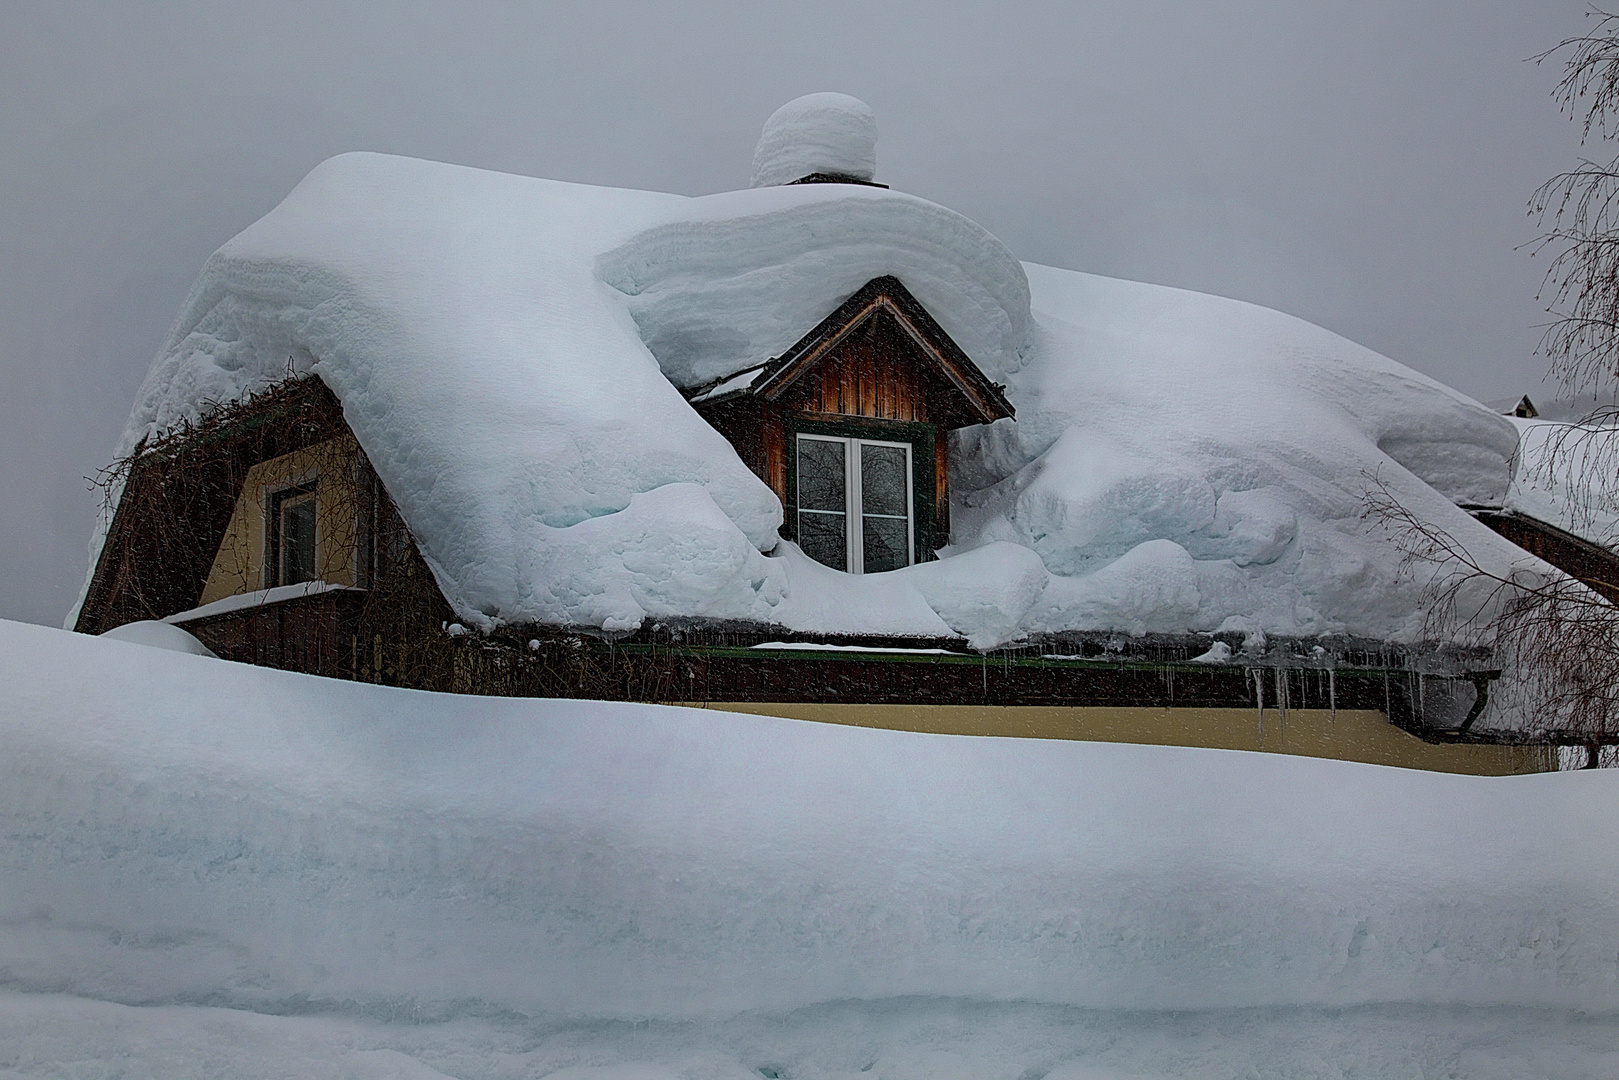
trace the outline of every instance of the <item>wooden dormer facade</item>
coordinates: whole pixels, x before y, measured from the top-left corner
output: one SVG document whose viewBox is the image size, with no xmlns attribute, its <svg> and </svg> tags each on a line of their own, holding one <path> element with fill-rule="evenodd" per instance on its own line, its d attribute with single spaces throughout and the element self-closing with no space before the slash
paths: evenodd
<svg viewBox="0 0 1619 1080">
<path fill-rule="evenodd" d="M 688 392 L 692 405 L 736 447 L 741 458 L 776 492 L 786 510 L 783 533 L 819 561 L 853 573 L 886 571 L 930 559 L 949 539 L 949 431 L 1014 415 L 1001 386 L 991 382 L 896 278 L 885 275 L 866 284 L 781 356 Z"/>
</svg>

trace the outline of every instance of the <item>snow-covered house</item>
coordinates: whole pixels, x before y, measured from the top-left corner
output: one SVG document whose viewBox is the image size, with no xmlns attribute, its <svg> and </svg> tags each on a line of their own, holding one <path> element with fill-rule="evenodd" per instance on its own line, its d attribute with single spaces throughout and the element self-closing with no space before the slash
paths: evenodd
<svg viewBox="0 0 1619 1080">
<path fill-rule="evenodd" d="M 875 123 L 863 103 L 826 93 L 784 105 L 765 125 L 749 189 L 697 198 L 583 186 L 374 154 L 334 157 L 209 260 L 139 395 L 118 458 L 125 461 L 72 625 L 88 633 L 147 618 L 183 625 L 222 655 L 311 672 L 443 689 L 723 703 L 782 714 L 939 730 L 1244 746 L 1461 769 L 1527 770 L 1542 758 L 1488 727 L 1489 661 L 1428 641 L 1420 583 L 1401 573 L 1399 541 L 1364 514 L 1369 479 L 1456 535 L 1487 565 L 1509 567 L 1525 556 L 1461 507 L 1501 505 L 1518 436 L 1509 422 L 1432 380 L 1310 324 L 1240 302 L 1021 263 L 993 235 L 950 209 L 875 184 Z"/>
</svg>

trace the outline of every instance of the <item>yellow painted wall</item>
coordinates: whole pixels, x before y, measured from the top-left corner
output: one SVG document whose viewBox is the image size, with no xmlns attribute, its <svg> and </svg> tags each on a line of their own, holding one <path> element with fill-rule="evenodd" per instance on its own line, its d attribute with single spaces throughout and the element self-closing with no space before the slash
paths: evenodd
<svg viewBox="0 0 1619 1080">
<path fill-rule="evenodd" d="M 1370 710 L 1289 710 L 1284 716 L 1270 709 L 1190 708 L 841 704 L 716 702 L 691 704 L 700 707 L 821 722 L 935 733 L 1081 740 L 1248 750 L 1345 760 L 1442 772 L 1500 775 L 1545 771 L 1555 766 L 1543 748 L 1427 743 L 1390 724 L 1381 712 Z"/>
<path fill-rule="evenodd" d="M 356 560 L 361 521 L 355 499 L 356 442 L 346 436 L 256 464 L 249 471 L 198 604 L 206 604 L 228 596 L 257 591 L 266 587 L 264 560 L 267 537 L 266 517 L 269 498 L 279 489 L 314 480 L 316 484 L 316 567 L 319 580 L 341 585 L 357 585 Z"/>
</svg>

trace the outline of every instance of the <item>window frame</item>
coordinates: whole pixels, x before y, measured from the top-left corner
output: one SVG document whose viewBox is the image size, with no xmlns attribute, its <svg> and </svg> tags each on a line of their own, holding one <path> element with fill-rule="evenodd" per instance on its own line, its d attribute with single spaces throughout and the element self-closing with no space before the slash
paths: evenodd
<svg viewBox="0 0 1619 1080">
<path fill-rule="evenodd" d="M 839 417 L 835 419 L 792 418 L 785 424 L 787 499 L 784 528 L 789 540 L 799 541 L 798 468 L 798 440 L 800 435 L 883 445 L 907 447 L 910 466 L 908 478 L 909 510 L 909 565 L 931 560 L 934 556 L 936 425 L 926 423 L 872 418 Z M 845 451 L 845 513 L 846 517 L 845 542 L 848 553 L 843 572 L 863 573 L 864 551 L 858 544 L 860 533 L 849 519 L 865 515 L 851 513 L 860 490 L 857 476 L 849 475 L 858 468 L 858 455 Z"/>
<path fill-rule="evenodd" d="M 265 515 L 266 535 L 263 563 L 264 588 L 275 588 L 284 584 L 282 521 L 284 508 L 290 500 L 307 498 L 311 506 L 312 523 L 310 581 L 321 581 L 319 562 L 320 544 L 320 505 L 318 477 L 310 476 L 275 486 L 265 492 Z"/>
</svg>

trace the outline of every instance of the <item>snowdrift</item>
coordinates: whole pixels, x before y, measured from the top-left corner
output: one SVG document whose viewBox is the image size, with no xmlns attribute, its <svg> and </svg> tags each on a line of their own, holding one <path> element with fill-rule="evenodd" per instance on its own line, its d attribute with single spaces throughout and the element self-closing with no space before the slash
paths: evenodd
<svg viewBox="0 0 1619 1080">
<path fill-rule="evenodd" d="M 1043 631 L 1342 633 L 1409 643 L 1421 633 L 1420 584 L 1398 578 L 1399 547 L 1361 514 L 1372 481 L 1464 541 L 1484 566 L 1503 572 L 1519 553 L 1453 505 L 1502 502 L 1517 434 L 1507 421 L 1421 375 L 1312 325 L 1239 302 L 1019 263 L 997 239 L 959 214 L 903 193 L 845 184 L 766 187 L 696 198 L 580 186 L 373 154 L 346 154 L 318 166 L 277 208 L 211 257 L 137 398 L 119 455 L 153 432 L 302 370 L 327 381 L 460 618 L 480 628 L 535 621 L 618 631 L 677 616 L 748 620 L 803 631 L 962 637 L 983 648 Z M 955 543 L 938 562 L 859 580 L 826 572 L 777 539 L 782 506 L 678 392 L 777 355 L 869 279 L 897 275 L 992 379 L 1005 382 L 1018 419 L 964 433 L 954 452 Z"/>
<path fill-rule="evenodd" d="M 0 628 L 0 980 L 14 990 L 59 992 L 123 1003 L 183 1003 L 422 1020 L 474 1014 L 670 1020 L 909 996 L 1130 1009 L 1444 1003 L 1619 1008 L 1619 786 L 1608 772 L 1483 779 L 1236 752 L 908 734 L 651 706 L 442 696 L 324 680 L 6 622 Z"/>
</svg>

